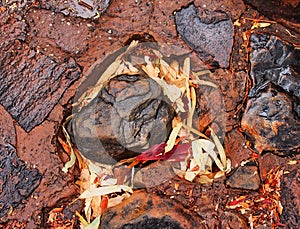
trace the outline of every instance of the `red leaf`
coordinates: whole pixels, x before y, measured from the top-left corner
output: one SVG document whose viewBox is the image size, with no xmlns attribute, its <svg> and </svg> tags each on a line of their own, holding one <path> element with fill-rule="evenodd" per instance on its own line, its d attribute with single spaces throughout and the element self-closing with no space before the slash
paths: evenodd
<svg viewBox="0 0 300 229">
<path fill-rule="evenodd" d="M 167 145 L 164 141 L 163 143 L 154 145 L 149 149 L 136 157 L 136 161 L 145 162 L 145 161 L 158 160 L 167 160 L 169 159 L 175 161 L 181 161 L 185 160 L 186 156 L 188 155 L 188 151 L 191 145 L 191 143 L 187 143 L 179 144 L 175 145 L 173 149 L 167 153 L 165 153 L 165 146 Z"/>
</svg>

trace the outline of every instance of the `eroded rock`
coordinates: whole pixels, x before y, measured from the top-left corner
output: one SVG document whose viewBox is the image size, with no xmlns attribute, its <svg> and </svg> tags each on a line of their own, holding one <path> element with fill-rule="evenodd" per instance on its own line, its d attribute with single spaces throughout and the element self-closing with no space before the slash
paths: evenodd
<svg viewBox="0 0 300 229">
<path fill-rule="evenodd" d="M 241 122 L 242 127 L 244 131 L 254 138 L 255 147 L 260 153 L 264 150 L 271 151 L 285 155 L 289 154 L 289 151 L 299 148 L 300 136 L 300 129 L 299 131 L 300 120 L 298 115 L 293 109 L 295 108 L 293 101 L 290 96 L 278 91 L 270 86 L 267 92 L 262 93 L 260 97 L 251 99 L 249 100 Z"/>
<path fill-rule="evenodd" d="M 5 145 L 0 143 L 0 223 L 3 217 L 8 213 L 11 208 L 13 209 L 19 205 L 25 199 L 36 189 L 40 182 L 42 176 L 37 169 L 28 168 L 24 162 L 18 158 L 15 148 L 9 144 Z"/>
<path fill-rule="evenodd" d="M 108 209 L 103 213 L 101 220 L 101 228 L 105 229 L 107 228 L 111 229 L 116 228 L 126 228 L 130 229 L 137 228 L 174 228 L 178 229 L 187 228 L 205 228 L 200 218 L 194 215 L 193 213 L 186 209 L 180 204 L 171 199 L 163 198 L 153 194 L 142 191 L 137 191 L 128 199 L 116 206 Z"/>
<path fill-rule="evenodd" d="M 165 141 L 167 138 L 171 129 L 171 124 L 174 114 L 173 108 L 162 94 L 162 88 L 153 80 L 147 77 L 140 75 L 120 75 L 109 81 L 100 92 L 97 98 L 79 112 L 72 121 L 72 125 L 74 140 L 77 146 L 85 156 L 99 162 L 106 162 L 111 161 L 111 156 L 116 160 L 133 157 L 154 145 Z"/>
<path fill-rule="evenodd" d="M 249 94 L 250 98 L 258 95 L 257 94 L 267 87 L 268 83 L 270 82 L 275 85 L 278 86 L 288 93 L 295 96 L 300 100 L 300 50 L 287 43 L 285 43 L 276 37 L 265 34 L 253 34 L 250 39 L 251 51 L 250 56 L 251 66 L 251 70 L 250 74 L 252 78 L 254 85 Z"/>
<path fill-rule="evenodd" d="M 249 166 L 245 165 L 247 166 L 241 166 L 230 176 L 226 182 L 226 184 L 233 188 L 236 188 L 248 190 L 258 190 L 260 186 L 260 178 L 258 172 L 258 168 L 255 166 Z"/>
<path fill-rule="evenodd" d="M 177 12 L 175 18 L 176 20 L 177 30 L 182 37 L 188 44 L 191 48 L 195 50 L 202 59 L 214 65 L 219 65 L 225 68 L 229 67 L 229 63 L 230 55 L 233 44 L 233 25 L 229 15 L 224 12 L 218 11 L 210 11 L 204 10 L 197 8 L 193 5 L 191 5 L 186 8 L 184 8 Z"/>
</svg>

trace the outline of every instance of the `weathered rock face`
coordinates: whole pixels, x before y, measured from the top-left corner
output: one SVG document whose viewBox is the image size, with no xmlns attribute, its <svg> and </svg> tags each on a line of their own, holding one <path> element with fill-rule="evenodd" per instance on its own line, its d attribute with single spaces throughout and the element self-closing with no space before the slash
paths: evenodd
<svg viewBox="0 0 300 229">
<path fill-rule="evenodd" d="M 32 193 L 36 189 L 40 182 L 42 176 L 37 169 L 32 169 L 28 168 L 22 160 L 18 158 L 15 148 L 9 144 L 5 145 L 0 143 L 0 223 L 2 217 L 6 216 L 10 209 L 16 207 Z"/>
<path fill-rule="evenodd" d="M 258 171 L 258 168 L 255 166 L 240 166 L 229 178 L 226 182 L 226 184 L 233 188 L 237 188 L 249 190 L 258 190 L 260 186 L 260 179 Z"/>
<path fill-rule="evenodd" d="M 72 121 L 72 125 L 74 140 L 77 146 L 86 157 L 99 162 L 106 162 L 111 161 L 111 157 L 117 160 L 134 156 L 147 149 L 151 146 L 165 141 L 171 129 L 171 124 L 174 114 L 173 108 L 163 96 L 161 87 L 153 80 L 141 75 L 120 75 L 109 81 L 100 92 L 97 98 L 79 112 Z"/>
<path fill-rule="evenodd" d="M 251 76 L 253 80 L 254 84 L 253 88 L 250 92 L 250 97 L 254 96 L 262 90 L 267 87 L 268 81 L 277 86 L 278 86 L 288 93 L 293 95 L 300 99 L 300 50 L 280 40 L 274 36 L 270 36 L 266 34 L 255 34 L 251 36 L 251 51 L 250 55 L 251 67 Z"/>
<path fill-rule="evenodd" d="M 31 49 L 25 42 L 28 26 L 25 22 L 19 21 L 19 18 L 14 16 L 10 19 L 3 14 L 0 17 L 1 34 L 0 39 L 0 103 L 11 115 L 25 131 L 29 132 L 36 126 L 43 122 L 57 103 L 65 91 L 73 82 L 79 78 L 81 71 L 79 67 L 73 58 L 67 58 L 63 60 L 57 61 L 52 57 L 45 55 L 38 51 Z M 15 28 L 12 29 L 11 20 Z"/>
<path fill-rule="evenodd" d="M 285 154 L 289 153 L 289 150 L 295 149 L 299 147 L 300 137 L 300 132 L 299 128 L 300 122 L 299 118 L 293 110 L 293 103 L 290 97 L 284 93 L 278 92 L 277 90 L 270 88 L 267 92 L 263 93 L 260 97 L 251 99 L 248 102 L 241 124 L 244 131 L 252 136 L 255 140 L 255 148 L 260 152 L 267 150 L 276 151 L 278 154 L 281 150 Z"/>
<path fill-rule="evenodd" d="M 233 44 L 233 25 L 229 16 L 225 12 L 215 11 L 207 11 L 198 9 L 194 5 L 190 5 L 190 6 L 181 10 L 176 13 L 176 20 L 177 30 L 182 37 L 188 44 L 191 48 L 195 50 L 200 57 L 204 60 L 214 65 L 219 65 L 222 67 L 229 67 L 229 63 L 230 55 Z"/>
<path fill-rule="evenodd" d="M 249 100 L 241 122 L 242 128 L 255 139 L 255 147 L 260 153 L 264 150 L 269 150 L 279 152 L 286 155 L 291 150 L 299 148 L 300 136 L 299 126 L 300 122 L 300 54 L 299 50 L 275 37 L 264 34 L 255 34 L 251 36 L 251 51 L 250 55 L 251 67 L 251 76 L 254 84 L 249 94 Z"/>
<path fill-rule="evenodd" d="M 102 216 L 101 221 L 101 228 L 124 228 L 128 229 L 141 228 L 172 228 L 176 229 L 189 228 L 206 228 L 200 218 L 196 216 L 177 202 L 168 198 L 162 198 L 155 194 L 150 194 L 143 191 L 136 191 L 131 197 L 120 204 L 114 207 L 107 209 Z"/>
</svg>

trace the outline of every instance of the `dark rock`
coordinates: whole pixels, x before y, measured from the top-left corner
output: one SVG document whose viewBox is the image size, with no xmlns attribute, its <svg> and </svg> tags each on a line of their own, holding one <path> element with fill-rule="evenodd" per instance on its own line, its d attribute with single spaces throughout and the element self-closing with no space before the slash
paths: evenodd
<svg viewBox="0 0 300 229">
<path fill-rule="evenodd" d="M 247 166 L 241 166 L 227 179 L 226 184 L 232 188 L 236 188 L 248 190 L 258 190 L 260 186 L 260 178 L 258 172 L 258 168 L 255 166 L 249 166 L 245 165 Z"/>
<path fill-rule="evenodd" d="M 247 147 L 245 142 L 245 138 L 242 133 L 241 133 L 236 129 L 235 129 L 228 133 L 226 133 L 224 144 L 226 155 L 229 159 L 230 157 L 231 163 L 233 168 L 237 168 L 240 164 L 243 161 L 247 159 L 251 156 L 251 150 Z"/>
<path fill-rule="evenodd" d="M 16 145 L 16 133 L 15 128 L 13 123 L 13 119 L 10 116 L 1 105 L 0 108 L 0 144 L 6 144 L 8 143 L 12 145 Z"/>
<path fill-rule="evenodd" d="M 251 72 L 250 72 L 254 85 L 249 94 L 250 97 L 258 96 L 256 95 L 268 86 L 268 82 L 272 82 L 272 84 L 277 85 L 285 91 L 295 96 L 300 100 L 300 50 L 287 43 L 285 43 L 274 36 L 270 36 L 266 34 L 253 34 L 250 39 L 251 43 L 251 51 L 250 55 L 251 67 Z"/>
<path fill-rule="evenodd" d="M 270 86 L 269 90 L 261 94 L 261 96 L 257 98 L 253 98 L 248 101 L 246 109 L 241 122 L 242 129 L 255 139 L 255 147 L 260 153 L 264 150 L 277 152 L 275 153 L 286 155 L 290 153 L 289 151 L 299 148 L 300 136 L 300 128 L 299 130 L 300 120 L 297 114 L 293 110 L 293 100 L 287 95 L 274 89 Z"/>
<path fill-rule="evenodd" d="M 176 164 L 168 161 L 157 161 L 148 166 L 141 169 L 135 174 L 133 181 L 135 187 L 140 188 L 144 188 L 144 187 L 148 188 L 160 185 L 165 182 L 170 180 L 174 177 L 176 176 L 172 169 L 173 166 L 176 166 Z"/>
<path fill-rule="evenodd" d="M 267 1 L 261 0 L 244 0 L 245 3 L 251 5 L 261 13 L 267 17 L 278 22 L 282 23 L 286 26 L 290 27 L 290 29 L 294 30 L 296 26 L 290 26 L 292 25 L 286 22 L 292 22 L 295 24 L 293 25 L 298 25 L 298 31 L 300 31 L 299 25 L 300 21 L 300 4 L 299 0 L 271 0 Z"/>
<path fill-rule="evenodd" d="M 0 61 L 3 67 L 0 70 L 0 102 L 16 121 L 17 120 L 21 127 L 28 132 L 32 130 L 36 126 L 42 123 L 53 108 L 58 102 L 60 98 L 69 85 L 79 77 L 81 70 L 72 58 L 67 59 L 60 63 L 56 62 L 49 57 L 30 49 L 27 45 L 23 44 L 16 40 L 13 45 L 6 47 L 2 47 Z M 7 49 L 11 50 L 9 53 Z"/>
<path fill-rule="evenodd" d="M 292 167 L 294 168 L 289 168 L 290 172 L 286 175 L 283 176 L 281 180 L 281 192 L 280 190 L 281 198 L 281 203 L 283 207 L 283 211 L 281 217 L 281 223 L 285 224 L 287 229 L 288 228 L 299 228 L 300 224 L 300 216 L 299 218 L 300 212 L 300 165 L 299 163 L 296 165 Z"/>
<path fill-rule="evenodd" d="M 155 144 L 158 144 L 166 140 L 171 130 L 171 124 L 174 114 L 173 108 L 163 96 L 161 87 L 153 80 L 147 77 L 140 75 L 120 75 L 107 82 L 97 97 L 89 105 L 85 107 L 76 115 L 72 121 L 72 127 L 74 139 L 77 146 L 86 157 L 99 162 L 107 162 L 112 161 L 110 156 L 117 160 L 133 157 L 144 151 Z"/>
<path fill-rule="evenodd" d="M 1 144 L 0 147 L 0 220 L 7 214 L 11 207 L 14 208 L 18 206 L 24 200 L 36 189 L 40 182 L 42 176 L 37 169 L 33 169 L 27 168 L 24 162 L 17 157 L 16 150 L 10 145 L 5 145 Z"/>
<path fill-rule="evenodd" d="M 225 211 L 224 214 L 225 215 L 228 222 L 228 228 L 241 229 L 248 228 L 247 221 L 244 216 L 241 215 L 241 214 L 229 211 Z"/>
<path fill-rule="evenodd" d="M 201 10 L 197 8 L 193 5 L 188 6 L 190 7 L 184 8 L 177 12 L 175 18 L 176 20 L 177 30 L 182 37 L 188 44 L 191 48 L 195 50 L 201 58 L 213 65 L 218 65 L 225 68 L 229 67 L 229 61 L 232 48 L 233 44 L 233 25 L 230 17 L 225 12 L 217 11 L 211 11 Z"/>
<path fill-rule="evenodd" d="M 107 228 L 111 229 L 118 228 L 130 229 L 135 228 L 174 228 L 178 229 L 185 228 L 205 228 L 200 218 L 195 215 L 186 209 L 180 204 L 173 200 L 160 197 L 156 195 L 141 191 L 136 191 L 131 197 L 114 207 L 107 209 L 103 214 L 101 218 L 101 228 L 105 229 Z"/>
</svg>

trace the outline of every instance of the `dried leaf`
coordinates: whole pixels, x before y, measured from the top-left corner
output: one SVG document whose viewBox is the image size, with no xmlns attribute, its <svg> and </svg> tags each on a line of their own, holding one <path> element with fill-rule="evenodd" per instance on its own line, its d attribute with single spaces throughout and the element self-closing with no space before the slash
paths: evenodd
<svg viewBox="0 0 300 229">
<path fill-rule="evenodd" d="M 62 170 L 63 172 L 67 173 L 69 168 L 70 168 L 74 165 L 76 161 L 76 157 L 72 147 L 72 145 L 69 135 L 64 126 L 63 124 L 62 129 L 64 134 L 71 151 L 70 158 L 70 159 L 65 165 Z"/>
<path fill-rule="evenodd" d="M 88 225 L 89 223 L 85 220 L 83 216 L 82 217 L 78 211 L 75 212 L 75 213 L 79 220 L 82 226 L 84 226 L 84 227 Z"/>
<path fill-rule="evenodd" d="M 194 181 L 194 182 L 202 184 L 206 184 L 214 182 L 212 181 L 214 180 L 205 175 L 201 175 L 201 176 L 195 178 Z"/>
<path fill-rule="evenodd" d="M 172 150 L 175 144 L 176 139 L 180 130 L 182 126 L 182 123 L 178 123 L 175 128 L 174 127 L 171 133 L 167 142 L 167 144 L 165 148 L 165 153 L 166 153 Z"/>
<path fill-rule="evenodd" d="M 125 197 L 124 195 L 120 195 L 118 196 L 113 198 L 109 198 L 108 201 L 108 206 L 107 206 L 108 208 L 113 207 L 121 203 L 125 198 Z"/>
<path fill-rule="evenodd" d="M 191 91 L 191 107 L 188 114 L 187 122 L 187 126 L 191 126 L 192 128 L 192 125 L 193 117 L 196 105 L 196 93 L 194 88 L 192 86 Z"/>
<path fill-rule="evenodd" d="M 187 57 L 184 61 L 183 68 L 183 73 L 187 79 L 189 79 L 190 71 L 190 58 Z"/>
<path fill-rule="evenodd" d="M 189 131 L 194 132 L 192 133 L 199 135 L 197 136 L 202 137 L 206 139 L 209 139 L 206 135 L 195 129 L 191 127 L 184 124 L 183 123 L 183 128 L 187 129 Z"/>
<path fill-rule="evenodd" d="M 199 79 L 195 78 L 197 79 L 190 80 L 190 83 L 201 85 L 209 86 L 214 88 L 218 88 L 219 87 L 215 84 L 209 81 Z"/>
<path fill-rule="evenodd" d="M 251 28 L 251 30 L 258 28 L 263 28 L 268 27 L 272 24 L 271 23 L 263 22 L 254 22 Z"/>
<path fill-rule="evenodd" d="M 98 229 L 100 225 L 100 216 L 99 216 L 93 220 L 94 221 L 83 228 L 85 229 Z"/>
<path fill-rule="evenodd" d="M 210 132 L 211 130 L 211 135 L 213 139 L 217 149 L 220 156 L 221 161 L 223 166 L 224 171 L 227 167 L 226 162 L 227 164 L 225 151 L 219 139 L 215 133 L 212 128 L 209 127 Z"/>
<path fill-rule="evenodd" d="M 112 186 L 100 187 L 90 190 L 89 189 L 83 192 L 78 198 L 81 199 L 90 198 L 90 197 L 106 195 L 113 193 L 125 191 L 126 192 L 132 193 L 133 192 L 131 188 L 127 186 L 123 185 L 116 185 Z"/>
<path fill-rule="evenodd" d="M 127 48 L 125 52 L 121 53 L 115 60 L 115 61 L 111 63 L 100 77 L 94 87 L 90 89 L 87 93 L 84 93 L 79 99 L 77 103 L 72 106 L 78 105 L 78 109 L 79 111 L 83 108 L 82 107 L 87 105 L 88 104 L 97 96 L 99 92 L 102 88 L 104 83 L 113 77 L 116 72 L 119 68 L 122 62 L 122 57 L 127 53 L 131 51 L 138 43 L 138 41 L 132 41 L 128 48 Z"/>
<path fill-rule="evenodd" d="M 191 182 L 192 182 L 199 173 L 199 171 L 186 171 L 184 177 L 185 179 Z"/>
<path fill-rule="evenodd" d="M 91 205 L 93 198 L 87 198 L 85 199 L 84 212 L 88 223 L 90 223 L 91 217 L 92 212 Z"/>
</svg>

